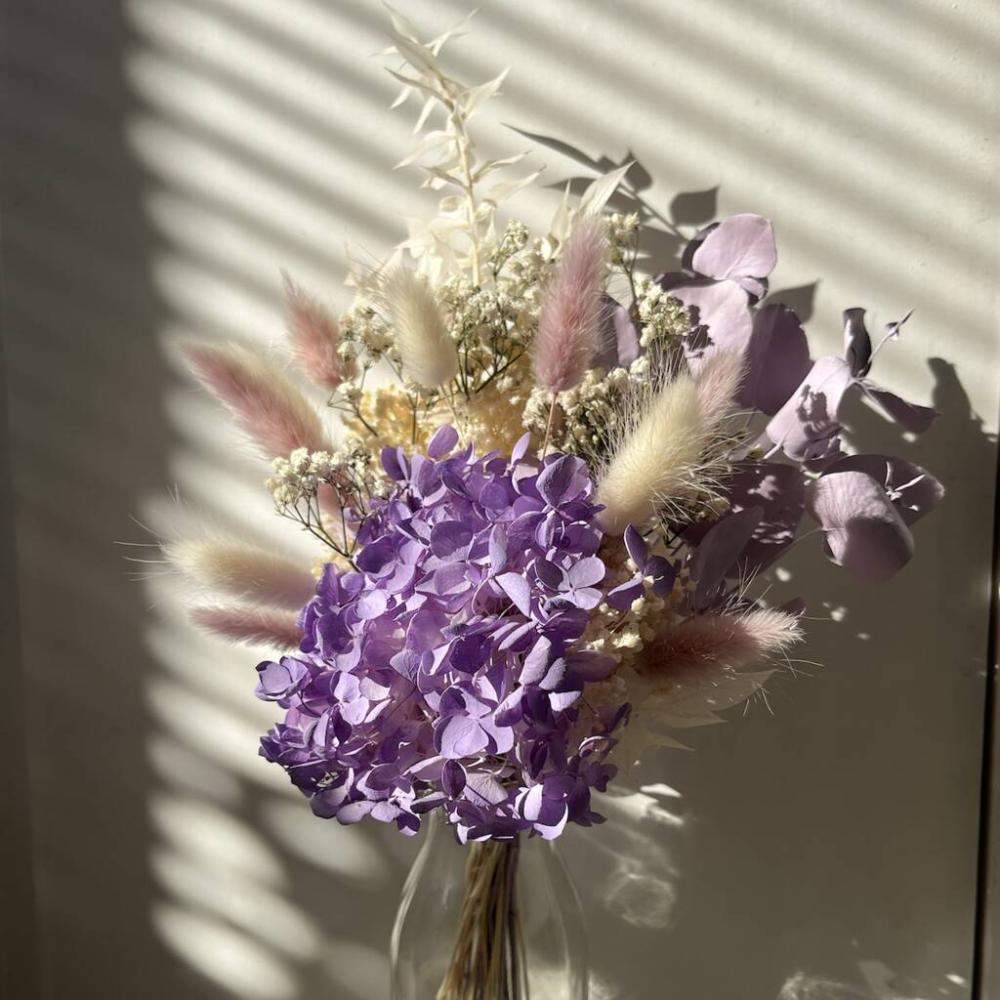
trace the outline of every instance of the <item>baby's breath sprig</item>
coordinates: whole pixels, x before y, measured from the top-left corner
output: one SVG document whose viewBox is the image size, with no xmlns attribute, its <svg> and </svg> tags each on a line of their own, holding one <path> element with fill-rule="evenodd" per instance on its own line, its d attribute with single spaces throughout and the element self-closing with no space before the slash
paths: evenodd
<svg viewBox="0 0 1000 1000">
<path fill-rule="evenodd" d="M 381 486 L 371 451 L 357 441 L 351 441 L 344 448 L 331 452 L 311 452 L 304 448 L 296 449 L 286 458 L 277 458 L 272 462 L 273 475 L 266 480 L 266 487 L 273 497 L 278 513 L 301 525 L 305 530 L 353 564 L 357 530 L 368 516 L 370 502 L 380 491 Z"/>
</svg>

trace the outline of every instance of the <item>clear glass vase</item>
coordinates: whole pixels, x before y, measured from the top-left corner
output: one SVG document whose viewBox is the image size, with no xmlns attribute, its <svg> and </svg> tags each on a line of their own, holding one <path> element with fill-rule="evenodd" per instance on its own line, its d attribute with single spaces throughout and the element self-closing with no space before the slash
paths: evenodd
<svg viewBox="0 0 1000 1000">
<path fill-rule="evenodd" d="M 456 842 L 452 829 L 436 815 L 427 826 L 424 842 L 406 881 L 391 938 L 392 1000 L 586 1000 L 588 987 L 587 952 L 583 916 L 577 894 L 553 842 L 523 835 L 514 840 L 465 845 Z"/>
</svg>

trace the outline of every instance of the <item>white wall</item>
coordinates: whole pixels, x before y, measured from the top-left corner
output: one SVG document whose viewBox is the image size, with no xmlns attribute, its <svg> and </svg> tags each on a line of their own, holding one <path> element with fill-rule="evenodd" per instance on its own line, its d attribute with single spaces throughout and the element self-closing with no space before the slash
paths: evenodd
<svg viewBox="0 0 1000 1000">
<path fill-rule="evenodd" d="M 257 486 L 262 471 L 178 373 L 163 345 L 179 333 L 270 342 L 279 330 L 279 267 L 342 301 L 345 240 L 379 256 L 402 234 L 406 217 L 429 210 L 413 172 L 390 170 L 407 149 L 410 115 L 385 110 L 396 89 L 380 70 L 383 12 L 363 0 L 125 0 L 122 4 L 21 0 L 7 14 L 9 82 L 3 222 L 23 680 L 44 998 L 364 998 L 384 995 L 387 930 L 413 845 L 391 831 L 321 824 L 254 753 L 272 712 L 252 699 L 254 659 L 190 632 L 169 579 L 132 582 L 114 540 L 149 541 L 131 514 L 161 530 L 199 508 L 257 538 L 284 531 Z M 773 284 L 808 316 L 815 345 L 836 348 L 840 308 L 861 303 L 880 323 L 916 308 L 904 340 L 880 357 L 879 380 L 943 412 L 938 427 L 914 442 L 861 406 L 849 418 L 868 448 L 897 452 L 928 466 L 950 487 L 947 503 L 918 530 L 918 556 L 890 587 L 861 590 L 803 545 L 792 584 L 812 599 L 816 620 L 807 658 L 823 665 L 775 685 L 770 708 L 692 736 L 693 754 L 663 754 L 633 783 L 665 783 L 682 794 L 611 799 L 606 827 L 567 836 L 566 850 L 590 916 L 598 996 L 658 1000 L 921 1000 L 970 996 L 997 397 L 997 64 L 1000 10 L 987 0 L 943 4 L 930 0 L 761 0 L 487 3 L 449 61 L 456 74 L 484 79 L 512 65 L 505 96 L 483 116 L 480 135 L 491 150 L 531 148 L 551 187 L 591 173 L 580 161 L 637 159 L 645 206 L 693 224 L 710 212 L 759 211 L 776 222 L 781 262 Z M 401 6 L 432 35 L 467 11 L 466 3 L 419 0 Z M 526 222 L 543 225 L 557 195 L 544 187 L 521 202 Z M 530 146 L 504 124 L 564 142 Z M 176 486 L 184 505 L 163 499 Z"/>
</svg>

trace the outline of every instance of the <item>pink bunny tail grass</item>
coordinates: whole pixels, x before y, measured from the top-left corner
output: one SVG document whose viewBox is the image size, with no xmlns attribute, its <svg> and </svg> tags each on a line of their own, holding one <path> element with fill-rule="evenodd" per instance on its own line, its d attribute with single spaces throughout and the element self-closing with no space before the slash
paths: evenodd
<svg viewBox="0 0 1000 1000">
<path fill-rule="evenodd" d="M 191 609 L 190 618 L 197 626 L 215 635 L 232 641 L 254 645 L 261 645 L 284 650 L 293 650 L 297 648 L 302 637 L 297 623 L 298 613 L 267 607 L 234 604 L 223 606 L 197 606 Z"/>
<path fill-rule="evenodd" d="M 745 368 L 742 352 L 718 351 L 711 356 L 700 368 L 695 379 L 696 390 L 705 428 L 717 428 L 732 411 L 734 401 L 743 380 Z"/>
<path fill-rule="evenodd" d="M 533 372 L 538 384 L 553 393 L 563 392 L 578 384 L 592 361 L 600 345 L 602 310 L 602 293 L 607 271 L 605 227 L 598 218 L 588 217 L 578 222 L 565 247 L 562 257 L 546 290 L 541 310 L 533 357 Z"/>
<path fill-rule="evenodd" d="M 662 633 L 646 647 L 643 658 L 643 673 L 665 675 L 711 666 L 721 666 L 738 670 L 767 662 L 784 652 L 803 637 L 797 617 L 778 610 L 763 609 L 741 614 L 709 614 L 696 616 Z"/>
<path fill-rule="evenodd" d="M 260 356 L 238 345 L 214 346 L 195 342 L 183 345 L 183 352 L 193 372 L 206 387 L 227 406 L 242 429 L 266 458 L 286 456 L 299 447 L 314 451 L 331 450 L 330 442 L 317 412 L 296 387 L 276 368 Z"/>
<path fill-rule="evenodd" d="M 314 595 L 316 582 L 310 573 L 299 564 L 277 553 L 261 548 L 220 538 L 183 539 L 165 546 L 164 551 L 169 561 L 193 583 L 210 593 L 229 596 L 259 604 L 295 609 L 299 609 Z"/>
<path fill-rule="evenodd" d="M 317 385 L 330 392 L 335 391 L 341 383 L 343 376 L 342 364 L 338 352 L 340 337 L 339 327 L 336 319 L 328 309 L 294 283 L 288 276 L 284 274 L 286 311 L 286 331 L 293 354 L 303 372 Z"/>
</svg>

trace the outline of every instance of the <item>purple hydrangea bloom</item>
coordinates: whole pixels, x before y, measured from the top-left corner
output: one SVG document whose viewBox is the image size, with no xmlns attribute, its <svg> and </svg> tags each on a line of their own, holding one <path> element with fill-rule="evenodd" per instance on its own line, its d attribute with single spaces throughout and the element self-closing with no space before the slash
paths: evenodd
<svg viewBox="0 0 1000 1000">
<path fill-rule="evenodd" d="M 286 717 L 262 739 L 262 756 L 283 766 L 318 815 L 352 823 L 367 815 L 415 833 L 423 813 L 441 807 L 463 841 L 508 836 L 524 830 L 555 838 L 569 821 L 587 825 L 602 819 L 591 807 L 591 789 L 603 790 L 615 769 L 605 761 L 628 706 L 595 714 L 580 710 L 585 683 L 606 678 L 616 667 L 614 659 L 578 648 L 592 609 L 605 598 L 605 565 L 597 554 L 602 536 L 595 523 L 594 487 L 583 460 L 556 453 L 540 464 L 527 458 L 527 436 L 505 458 L 493 453 L 477 458 L 471 447 L 452 455 L 458 436 L 446 427 L 434 436 L 425 455 L 408 456 L 400 449 L 385 449 L 381 461 L 396 487 L 385 500 L 376 500 L 360 529 L 356 571 L 327 566 L 316 595 L 301 614 L 301 653 L 259 665 L 258 696 L 283 706 Z"/>
</svg>

